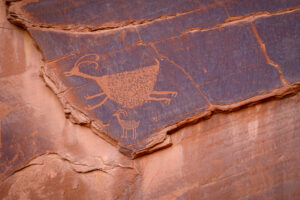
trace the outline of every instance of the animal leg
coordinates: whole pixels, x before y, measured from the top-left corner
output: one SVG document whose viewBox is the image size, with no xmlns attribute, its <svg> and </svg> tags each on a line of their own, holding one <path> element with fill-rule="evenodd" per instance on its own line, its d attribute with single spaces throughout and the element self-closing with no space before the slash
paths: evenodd
<svg viewBox="0 0 300 200">
<path fill-rule="evenodd" d="M 99 104 L 92 106 L 88 106 L 88 110 L 92 110 L 103 105 L 108 99 L 108 97 L 105 97 Z"/>
<path fill-rule="evenodd" d="M 164 98 L 154 97 L 150 97 L 146 100 L 151 101 L 165 101 L 166 104 L 170 104 L 171 100 L 170 98 Z"/>
<path fill-rule="evenodd" d="M 134 127 L 133 132 L 132 139 L 136 139 L 136 129 Z"/>
<path fill-rule="evenodd" d="M 122 129 L 122 134 L 121 138 L 124 138 L 125 137 L 124 132 L 125 131 L 123 127 Z"/>
<path fill-rule="evenodd" d="M 93 95 L 89 96 L 85 96 L 85 99 L 89 99 L 87 100 L 92 99 L 96 97 L 99 97 L 103 95 L 105 95 L 105 93 L 103 92 L 101 93 L 100 93 Z"/>
<path fill-rule="evenodd" d="M 151 94 L 158 95 L 172 95 L 172 97 L 176 97 L 178 93 L 175 91 L 152 91 Z"/>
</svg>

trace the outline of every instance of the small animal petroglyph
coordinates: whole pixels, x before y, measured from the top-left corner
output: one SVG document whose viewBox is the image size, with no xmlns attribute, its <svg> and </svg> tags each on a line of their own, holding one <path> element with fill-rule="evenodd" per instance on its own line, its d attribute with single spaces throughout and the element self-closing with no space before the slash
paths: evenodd
<svg viewBox="0 0 300 200">
<path fill-rule="evenodd" d="M 178 92 L 172 91 L 153 91 L 156 83 L 157 77 L 159 70 L 159 61 L 155 59 L 156 64 L 149 66 L 143 67 L 135 70 L 101 76 L 100 77 L 94 76 L 80 72 L 79 67 L 88 64 L 89 66 L 94 65 L 95 69 L 99 68 L 98 67 L 98 63 L 99 57 L 97 54 L 86 54 L 78 59 L 75 63 L 71 71 L 64 73 L 67 75 L 75 75 L 79 76 L 96 81 L 99 86 L 103 92 L 98 94 L 86 97 L 86 99 L 92 99 L 96 97 L 104 96 L 104 99 L 100 103 L 88 108 L 91 110 L 101 106 L 109 99 L 114 101 L 121 105 L 124 108 L 133 108 L 142 105 L 148 101 L 163 101 L 168 104 L 171 102 L 171 98 L 168 96 L 176 97 Z M 151 95 L 157 95 L 155 96 L 149 96 Z"/>
<path fill-rule="evenodd" d="M 121 138 L 127 138 L 127 133 L 128 131 L 132 131 L 132 139 L 136 139 L 136 130 L 138 127 L 140 123 L 140 121 L 130 120 L 124 120 L 120 118 L 121 113 L 122 114 L 126 117 L 127 116 L 127 112 L 124 110 L 120 110 L 113 114 L 113 116 L 115 116 L 117 118 L 118 122 L 122 128 L 122 134 Z"/>
</svg>

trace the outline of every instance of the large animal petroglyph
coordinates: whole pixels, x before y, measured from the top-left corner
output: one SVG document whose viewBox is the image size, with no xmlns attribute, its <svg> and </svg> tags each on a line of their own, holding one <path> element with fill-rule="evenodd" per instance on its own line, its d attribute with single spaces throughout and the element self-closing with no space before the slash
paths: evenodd
<svg viewBox="0 0 300 200">
<path fill-rule="evenodd" d="M 98 97 L 103 97 L 97 105 L 88 106 L 88 110 L 93 110 L 104 105 L 109 99 L 119 104 L 124 109 L 133 109 L 150 101 L 160 101 L 170 105 L 171 97 L 177 97 L 177 91 L 156 91 L 154 90 L 161 63 L 154 57 L 155 64 L 149 66 L 145 66 L 134 70 L 100 76 L 96 76 L 82 72 L 80 69 L 84 67 L 92 67 L 97 70 L 99 67 L 98 63 L 100 58 L 98 54 L 86 54 L 77 59 L 70 71 L 63 73 L 68 76 L 78 76 L 95 81 L 102 91 L 94 95 L 85 96 L 85 99 L 89 100 Z M 128 115 L 125 110 L 120 110 L 113 114 L 122 129 L 122 134 L 121 138 L 127 138 L 127 132 L 132 131 L 132 139 L 136 139 L 136 130 L 139 126 L 140 122 L 133 119 L 124 120 L 120 118 Z"/>
<path fill-rule="evenodd" d="M 96 105 L 89 107 L 90 111 L 94 109 L 101 106 L 109 99 L 121 105 L 122 107 L 131 109 L 142 105 L 148 101 L 163 101 L 168 104 L 171 102 L 171 98 L 168 97 L 168 95 L 175 97 L 177 96 L 177 92 L 173 91 L 154 91 L 156 81 L 160 66 L 158 61 L 155 57 L 155 64 L 150 66 L 146 66 L 135 70 L 101 76 L 94 76 L 81 72 L 79 68 L 91 64 L 95 65 L 95 70 L 99 67 L 97 62 L 99 59 L 99 55 L 95 54 L 86 54 L 78 59 L 75 63 L 71 71 L 64 73 L 67 75 L 73 75 L 80 76 L 84 78 L 91 79 L 97 82 L 98 86 L 102 89 L 102 92 L 91 96 L 87 96 L 86 99 L 91 99 L 96 97 L 105 96 L 105 97 L 101 102 Z M 155 97 L 150 95 L 157 95 Z"/>
</svg>

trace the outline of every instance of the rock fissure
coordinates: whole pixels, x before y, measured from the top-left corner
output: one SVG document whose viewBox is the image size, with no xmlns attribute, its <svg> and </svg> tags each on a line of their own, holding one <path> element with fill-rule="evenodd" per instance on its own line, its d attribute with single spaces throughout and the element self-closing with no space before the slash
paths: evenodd
<svg viewBox="0 0 300 200">
<path fill-rule="evenodd" d="M 0 27 L 0 29 L 13 30 L 15 31 L 15 29 L 6 27 Z"/>
<path fill-rule="evenodd" d="M 167 40 L 170 40 L 178 38 L 190 33 L 203 32 L 210 31 L 235 25 L 245 23 L 250 23 L 254 22 L 254 21 L 262 18 L 266 18 L 278 15 L 282 15 L 294 12 L 300 11 L 300 6 L 298 7 L 286 9 L 280 11 L 272 12 L 265 11 L 256 13 L 250 15 L 242 16 L 231 17 L 226 19 L 223 23 L 217 24 L 215 26 L 203 28 L 197 27 L 188 28 L 188 29 L 181 32 L 180 34 L 172 36 L 167 38 Z M 150 44 L 153 43 L 155 44 L 164 41 L 165 39 L 161 40 L 157 40 L 153 42 L 150 42 Z"/>
<path fill-rule="evenodd" d="M 31 167 L 36 166 L 41 166 L 45 164 L 41 163 L 32 163 L 34 164 L 30 164 L 26 165 L 23 167 L 15 171 L 9 175 L 7 176 L 2 180 L 1 179 L 0 185 L 2 181 L 3 184 L 8 178 L 9 178 L 19 173 L 24 171 L 25 170 L 26 170 Z"/>
<path fill-rule="evenodd" d="M 162 132 L 167 132 L 165 133 L 171 134 L 185 127 L 198 123 L 202 120 L 206 120 L 219 113 L 228 113 L 237 111 L 242 109 L 246 107 L 250 107 L 267 101 L 276 100 L 288 97 L 293 96 L 300 92 L 300 83 L 296 83 L 294 84 L 290 85 L 279 88 L 267 94 L 257 95 L 257 96 L 246 99 L 239 102 L 228 105 L 212 105 L 205 111 L 186 119 L 175 124 L 171 126 L 165 128 Z"/>
<path fill-rule="evenodd" d="M 42 29 L 50 29 L 66 31 L 79 32 L 99 32 L 107 30 L 119 30 L 128 27 L 133 26 L 137 26 L 147 24 L 158 21 L 172 19 L 172 18 L 192 13 L 197 11 L 206 9 L 210 7 L 213 7 L 217 5 L 217 3 L 211 4 L 206 7 L 202 6 L 192 10 L 181 12 L 174 14 L 166 15 L 151 19 L 142 19 L 134 21 L 134 20 L 125 21 L 118 23 L 107 23 L 111 25 L 93 26 L 81 26 L 65 25 L 57 26 L 46 24 L 39 24 L 41 23 L 35 24 L 30 22 L 30 20 L 20 16 L 21 15 L 16 12 L 12 11 L 12 6 L 13 8 L 15 4 L 12 2 L 13 3 L 9 3 L 8 10 L 9 16 L 8 20 L 15 24 L 21 25 L 23 28 L 28 27 L 33 27 L 37 28 L 38 27 Z M 18 11 L 21 8 L 17 8 Z"/>
<path fill-rule="evenodd" d="M 151 19 L 145 19 L 134 21 L 122 22 L 121 24 L 117 24 L 113 26 L 102 27 L 78 26 L 69 25 L 63 26 L 55 26 L 47 24 L 34 24 L 27 19 L 23 18 L 17 13 L 11 10 L 13 3 L 8 6 L 8 20 L 12 23 L 25 29 L 30 28 L 41 29 L 45 29 L 51 31 L 58 31 L 74 33 L 99 33 L 107 31 L 119 31 L 123 29 L 147 25 L 158 21 L 167 20 L 178 17 L 184 15 L 207 9 L 211 7 L 215 7 L 217 5 L 223 7 L 227 14 L 228 18 L 224 22 L 211 27 L 204 28 L 196 27 L 184 31 L 181 35 L 187 33 L 197 31 L 205 31 L 212 30 L 234 24 L 236 23 L 251 22 L 257 19 L 277 15 L 285 14 L 296 11 L 300 11 L 300 6 L 291 8 L 287 8 L 282 10 L 272 12 L 266 11 L 259 12 L 253 13 L 249 15 L 241 16 L 230 17 L 227 10 L 226 6 L 222 3 L 218 1 L 214 1 L 216 2 L 205 7 L 200 7 L 193 10 L 164 16 L 161 16 L 157 18 Z"/>
<path fill-rule="evenodd" d="M 16 174 L 28 169 L 29 168 L 35 166 L 41 166 L 46 165 L 47 161 L 53 159 L 58 159 L 69 164 L 72 170 L 77 173 L 84 174 L 95 172 L 102 172 L 112 176 L 113 175 L 109 172 L 117 168 L 126 169 L 136 169 L 132 166 L 125 166 L 119 163 L 105 163 L 101 157 L 97 157 L 101 162 L 101 167 L 85 163 L 83 163 L 76 161 L 72 161 L 72 160 L 68 158 L 63 156 L 56 152 L 47 152 L 34 157 L 28 163 L 28 164 L 15 171 L 9 175 L 3 180 L 0 182 L 5 182 L 8 178 L 13 176 Z"/>
<path fill-rule="evenodd" d="M 283 85 L 287 85 L 289 84 L 287 80 L 284 77 L 281 67 L 276 63 L 272 60 L 270 58 L 267 52 L 266 46 L 265 44 L 259 35 L 257 30 L 254 24 L 251 21 L 251 27 L 254 35 L 257 40 L 258 43 L 268 64 L 269 64 L 277 69 L 280 75 L 280 79 Z"/>
<path fill-rule="evenodd" d="M 209 105 L 213 105 L 212 104 L 209 100 L 205 94 L 204 96 L 204 94 L 197 83 L 196 83 L 192 77 L 183 67 L 179 65 L 175 62 L 167 57 L 166 55 L 162 55 L 157 49 L 154 44 L 152 45 L 151 45 L 155 50 L 155 51 L 160 57 L 165 59 L 167 60 L 183 72 L 193 84 L 201 95 L 207 102 Z"/>
<path fill-rule="evenodd" d="M 224 4 L 224 3 L 218 0 L 214 0 L 216 4 L 224 8 L 227 18 L 231 17 L 230 16 L 230 15 L 227 8 Z"/>
</svg>

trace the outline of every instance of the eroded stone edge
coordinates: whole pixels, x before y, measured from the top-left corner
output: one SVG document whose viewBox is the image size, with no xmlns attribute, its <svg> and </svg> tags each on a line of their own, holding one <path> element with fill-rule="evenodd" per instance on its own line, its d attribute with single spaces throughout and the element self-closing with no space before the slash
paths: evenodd
<svg viewBox="0 0 300 200">
<path fill-rule="evenodd" d="M 209 119 L 213 115 L 220 112 L 225 113 L 236 111 L 248 106 L 250 106 L 275 99 L 279 99 L 297 94 L 300 90 L 300 82 L 286 85 L 280 88 L 275 89 L 271 92 L 259 95 L 228 105 L 212 105 L 205 111 L 180 121 L 170 126 L 163 128 L 161 131 L 152 133 L 149 137 L 137 143 L 146 146 L 142 150 L 137 150 L 128 146 L 124 146 L 107 135 L 102 129 L 103 125 L 89 118 L 87 113 L 83 111 L 75 105 L 70 102 L 68 98 L 64 95 L 66 91 L 67 87 L 56 77 L 55 73 L 51 73 L 46 67 L 42 67 L 41 74 L 47 86 L 53 90 L 53 91 L 58 97 L 63 106 L 67 118 L 69 118 L 73 123 L 85 126 L 90 128 L 99 136 L 106 141 L 114 145 L 119 147 L 119 151 L 133 159 L 143 155 L 148 154 L 173 145 L 169 135 L 186 126 L 197 123 L 202 120 Z"/>
<path fill-rule="evenodd" d="M 141 155 L 147 154 L 163 148 L 171 146 L 172 144 L 170 136 L 165 132 L 154 133 L 150 136 L 143 140 L 137 143 L 142 145 L 146 147 L 141 150 L 137 150 L 128 146 L 124 146 L 112 138 L 108 136 L 102 128 L 105 126 L 100 120 L 95 121 L 89 117 L 87 113 L 79 108 L 75 105 L 67 98 L 65 94 L 68 88 L 58 79 L 55 73 L 45 66 L 41 66 L 41 76 L 46 84 L 56 95 L 63 106 L 66 118 L 70 119 L 72 123 L 88 127 L 89 128 L 100 137 L 111 144 L 118 147 L 120 152 L 132 158 L 135 158 Z"/>
</svg>

